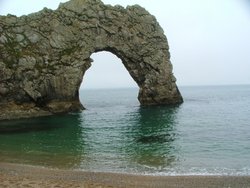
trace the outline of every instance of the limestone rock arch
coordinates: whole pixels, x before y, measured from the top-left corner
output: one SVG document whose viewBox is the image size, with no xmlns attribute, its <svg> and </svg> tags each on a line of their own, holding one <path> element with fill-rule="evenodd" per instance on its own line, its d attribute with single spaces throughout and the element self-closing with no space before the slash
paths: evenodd
<svg viewBox="0 0 250 188">
<path fill-rule="evenodd" d="M 119 57 L 131 76 L 140 87 L 138 98 L 142 105 L 177 104 L 184 102 L 176 85 L 176 80 L 172 72 L 172 65 L 170 61 L 169 46 L 163 31 L 154 16 L 150 15 L 146 10 L 138 5 L 130 6 L 126 7 L 106 5 L 99 0 L 72 0 L 62 4 L 55 11 L 45 8 L 39 12 L 24 16 L 18 17 L 11 15 L 0 17 L 0 102 L 1 113 L 0 119 L 9 119 L 23 117 L 38 116 L 75 111 L 83 108 L 79 100 L 79 88 L 85 72 L 91 65 L 91 61 L 90 57 L 92 53 L 102 51 L 108 51 Z"/>
</svg>

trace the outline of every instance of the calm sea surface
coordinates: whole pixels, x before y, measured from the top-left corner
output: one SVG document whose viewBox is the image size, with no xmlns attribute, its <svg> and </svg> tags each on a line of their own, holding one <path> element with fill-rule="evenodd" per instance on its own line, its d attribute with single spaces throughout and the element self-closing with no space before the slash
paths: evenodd
<svg viewBox="0 0 250 188">
<path fill-rule="evenodd" d="M 250 86 L 208 86 L 204 87 L 181 87 L 180 89 L 185 101 L 182 105 L 174 107 L 140 107 L 137 98 L 138 89 L 90 90 L 83 90 L 81 94 L 82 102 L 87 109 L 81 113 L 22 120 L 0 122 L 0 162 L 7 162 L 37 165 L 55 168 L 111 172 L 117 172 L 162 175 L 250 175 Z"/>
</svg>

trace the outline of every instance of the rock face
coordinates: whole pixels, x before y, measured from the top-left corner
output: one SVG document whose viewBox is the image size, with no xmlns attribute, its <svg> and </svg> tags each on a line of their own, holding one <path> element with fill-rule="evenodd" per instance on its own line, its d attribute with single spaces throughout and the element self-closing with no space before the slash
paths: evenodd
<svg viewBox="0 0 250 188">
<path fill-rule="evenodd" d="M 162 29 L 159 25 L 154 16 L 150 15 L 145 9 L 137 5 L 124 8 L 120 6 L 112 6 L 103 4 L 100 0 L 72 0 L 62 4 L 55 11 L 45 8 L 39 12 L 25 16 L 17 17 L 12 15 L 4 16 L 0 16 L 0 119 L 8 119 L 38 116 L 75 111 L 79 110 L 83 108 L 79 100 L 79 88 L 85 72 L 91 65 L 92 60 L 90 58 L 92 53 L 100 51 L 107 51 L 111 52 L 120 58 L 128 71 L 140 88 L 138 98 L 142 105 L 175 104 L 183 102 L 181 95 L 176 85 L 176 80 L 172 72 L 172 67 L 167 40 Z"/>
</svg>

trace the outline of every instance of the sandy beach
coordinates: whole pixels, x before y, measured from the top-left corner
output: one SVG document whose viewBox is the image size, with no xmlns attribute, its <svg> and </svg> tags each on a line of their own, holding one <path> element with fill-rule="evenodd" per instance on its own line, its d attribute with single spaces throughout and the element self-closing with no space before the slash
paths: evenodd
<svg viewBox="0 0 250 188">
<path fill-rule="evenodd" d="M 88 172 L 63 170 L 51 169 L 39 167 L 24 165 L 14 164 L 0 163 L 0 187 L 19 187 L 54 187 L 58 188 L 61 187 L 76 187 L 89 188 L 96 187 L 100 188 L 123 187 L 152 187 L 159 188 L 163 187 L 176 188 L 212 187 L 243 188 L 250 188 L 250 176 L 154 176 L 136 175 L 112 173 Z"/>
</svg>

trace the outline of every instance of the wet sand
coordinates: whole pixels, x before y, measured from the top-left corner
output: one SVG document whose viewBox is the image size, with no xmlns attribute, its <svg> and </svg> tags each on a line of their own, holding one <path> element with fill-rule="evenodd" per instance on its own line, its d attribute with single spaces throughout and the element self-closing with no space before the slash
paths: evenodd
<svg viewBox="0 0 250 188">
<path fill-rule="evenodd" d="M 24 165 L 14 164 L 0 163 L 0 187 L 13 188 L 17 187 L 20 188 L 33 187 L 37 188 L 42 187 L 52 187 L 56 188 L 65 187 L 69 187 L 90 188 L 95 187 L 100 188 L 123 187 L 131 187 L 138 188 L 142 187 L 163 188 L 194 188 L 198 187 L 207 188 L 205 187 L 213 188 L 217 187 L 232 188 L 250 188 L 250 176 L 152 176 L 136 175 L 112 173 L 105 173 L 89 172 L 75 171 L 51 169 L 39 167 Z"/>
</svg>

